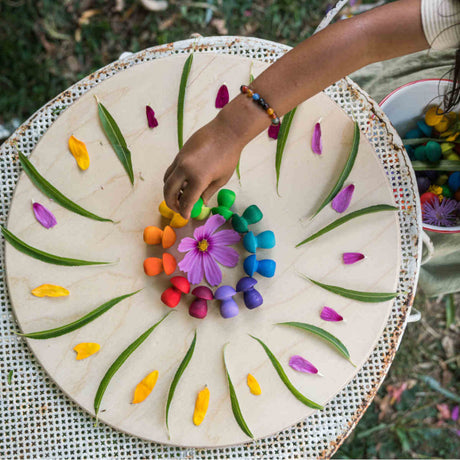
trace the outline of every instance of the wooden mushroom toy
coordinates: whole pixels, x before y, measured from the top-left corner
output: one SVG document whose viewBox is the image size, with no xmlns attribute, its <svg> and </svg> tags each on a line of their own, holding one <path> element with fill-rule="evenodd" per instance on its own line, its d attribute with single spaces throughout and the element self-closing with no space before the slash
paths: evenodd
<svg viewBox="0 0 460 460">
<path fill-rule="evenodd" d="M 221 301 L 220 312 L 223 318 L 231 318 L 238 315 L 239 311 L 238 306 L 232 297 L 237 293 L 233 287 L 226 285 L 221 286 L 215 291 L 214 298 Z"/>
<path fill-rule="evenodd" d="M 187 294 L 190 292 L 190 284 L 186 277 L 180 276 L 175 276 L 170 279 L 172 286 L 168 288 L 162 293 L 161 298 L 162 302 L 169 307 L 172 308 L 176 307 L 180 301 L 182 293 Z"/>
<path fill-rule="evenodd" d="M 257 248 L 270 249 L 275 246 L 275 235 L 271 230 L 267 230 L 262 232 L 257 235 L 250 231 L 244 235 L 243 240 L 243 244 L 246 250 L 251 253 L 255 253 Z"/>
<path fill-rule="evenodd" d="M 214 297 L 211 289 L 205 286 L 198 286 L 193 289 L 192 293 L 196 298 L 192 302 L 189 308 L 189 312 L 190 316 L 200 319 L 202 319 L 206 317 L 208 309 L 207 301 L 213 299 Z"/>
<path fill-rule="evenodd" d="M 245 259 L 243 264 L 244 270 L 248 276 L 252 277 L 254 274 L 256 272 L 265 277 L 269 278 L 274 276 L 276 268 L 276 262 L 271 259 L 267 259 L 257 260 L 255 255 L 253 254 Z"/>
<path fill-rule="evenodd" d="M 177 264 L 176 259 L 172 255 L 168 253 L 163 253 L 162 258 L 150 257 L 145 259 L 143 264 L 145 273 L 149 276 L 156 276 L 164 271 L 167 275 L 171 275 L 176 269 Z"/>
<path fill-rule="evenodd" d="M 253 309 L 259 306 L 263 303 L 263 299 L 261 294 L 253 287 L 257 284 L 257 280 L 251 277 L 242 277 L 238 282 L 236 286 L 236 292 L 243 292 L 244 300 L 245 304 L 248 309 Z"/>
<path fill-rule="evenodd" d="M 169 248 L 175 244 L 176 238 L 176 234 L 174 230 L 171 226 L 167 225 L 163 230 L 155 226 L 149 226 L 145 228 L 143 234 L 143 238 L 145 243 L 151 245 L 157 245 L 161 243 L 163 248 L 165 249 Z"/>
<path fill-rule="evenodd" d="M 170 221 L 169 225 L 174 228 L 180 228 L 185 226 L 188 222 L 188 220 L 183 218 L 180 214 L 175 212 L 168 207 L 165 202 L 163 200 L 159 206 L 159 211 L 162 216 L 168 219 L 170 219 Z"/>
<path fill-rule="evenodd" d="M 240 217 L 238 214 L 233 214 L 232 221 L 232 225 L 235 231 L 240 233 L 244 233 L 248 232 L 248 225 L 250 225 L 259 222 L 263 218 L 263 214 L 261 210 L 255 205 L 250 205 L 243 213 Z"/>
</svg>

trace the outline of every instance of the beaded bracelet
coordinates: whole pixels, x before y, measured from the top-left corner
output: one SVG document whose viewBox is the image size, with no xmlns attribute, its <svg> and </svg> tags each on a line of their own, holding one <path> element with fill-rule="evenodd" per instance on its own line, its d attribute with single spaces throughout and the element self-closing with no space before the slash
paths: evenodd
<svg viewBox="0 0 460 460">
<path fill-rule="evenodd" d="M 246 94 L 250 98 L 252 98 L 253 102 L 258 103 L 261 107 L 267 114 L 270 118 L 273 125 L 279 125 L 280 121 L 279 117 L 276 114 L 273 108 L 271 108 L 267 102 L 257 93 L 253 92 L 248 86 L 242 85 L 240 88 L 241 93 Z"/>
</svg>

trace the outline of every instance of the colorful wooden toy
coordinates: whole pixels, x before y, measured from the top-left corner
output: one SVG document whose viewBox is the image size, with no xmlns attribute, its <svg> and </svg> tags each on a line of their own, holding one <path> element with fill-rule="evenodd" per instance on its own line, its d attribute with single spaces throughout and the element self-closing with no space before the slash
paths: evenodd
<svg viewBox="0 0 460 460">
<path fill-rule="evenodd" d="M 144 270 L 147 276 L 156 276 L 164 271 L 167 275 L 171 275 L 175 271 L 177 264 L 176 259 L 172 255 L 168 253 L 164 253 L 161 259 L 156 257 L 149 257 L 144 260 Z"/>
<path fill-rule="evenodd" d="M 247 257 L 244 262 L 244 270 L 248 276 L 252 277 L 256 272 L 265 277 L 269 278 L 274 276 L 276 268 L 276 262 L 271 259 L 267 259 L 257 260 L 254 254 Z"/>
<path fill-rule="evenodd" d="M 244 300 L 245 304 L 248 309 L 253 309 L 263 304 L 263 300 L 262 295 L 253 287 L 257 284 L 257 280 L 251 277 L 242 277 L 238 282 L 236 286 L 236 292 L 243 292 Z"/>
<path fill-rule="evenodd" d="M 210 207 L 205 206 L 202 198 L 200 197 L 192 209 L 191 214 L 191 218 L 193 218 L 197 220 L 202 220 L 206 219 L 209 215 L 211 211 Z"/>
<path fill-rule="evenodd" d="M 248 232 L 248 225 L 250 225 L 259 222 L 263 218 L 263 214 L 261 210 L 255 205 L 250 205 L 243 213 L 241 217 L 237 214 L 233 214 L 232 223 L 234 230 L 240 233 L 244 233 Z"/>
<path fill-rule="evenodd" d="M 175 243 L 176 239 L 176 234 L 174 230 L 171 226 L 167 225 L 163 230 L 155 226 L 149 226 L 144 229 L 143 238 L 145 243 L 151 245 L 156 245 L 161 243 L 164 249 L 170 248 Z"/>
<path fill-rule="evenodd" d="M 170 279 L 172 286 L 168 288 L 162 293 L 161 297 L 161 301 L 168 307 L 173 308 L 177 306 L 180 301 L 182 294 L 188 294 L 190 291 L 190 284 L 186 277 L 180 276 L 175 276 Z"/>
<path fill-rule="evenodd" d="M 212 208 L 212 214 L 219 214 L 228 220 L 232 217 L 234 213 L 230 209 L 233 205 L 235 201 L 236 195 L 232 190 L 226 189 L 221 189 L 218 194 L 217 198 L 218 206 Z"/>
<path fill-rule="evenodd" d="M 223 318 L 231 318 L 236 316 L 239 312 L 238 306 L 232 297 L 237 293 L 233 287 L 226 285 L 221 286 L 215 291 L 214 298 L 221 301 L 220 312 Z"/>
<path fill-rule="evenodd" d="M 273 232 L 269 230 L 261 232 L 257 235 L 250 231 L 244 235 L 243 240 L 243 244 L 246 250 L 251 253 L 255 253 L 257 248 L 269 249 L 274 247 L 276 243 L 275 236 Z"/>
<path fill-rule="evenodd" d="M 207 301 L 214 299 L 211 289 L 205 286 L 198 286 L 193 289 L 192 294 L 196 297 L 191 304 L 189 308 L 189 312 L 190 316 L 200 319 L 202 319 L 206 317 L 208 309 Z"/>
<path fill-rule="evenodd" d="M 162 201 L 160 205 L 159 206 L 159 211 L 162 216 L 168 219 L 170 219 L 170 221 L 169 225 L 174 228 L 180 228 L 185 226 L 188 222 L 188 220 L 183 218 L 180 214 L 173 211 L 166 205 L 165 201 Z"/>
</svg>

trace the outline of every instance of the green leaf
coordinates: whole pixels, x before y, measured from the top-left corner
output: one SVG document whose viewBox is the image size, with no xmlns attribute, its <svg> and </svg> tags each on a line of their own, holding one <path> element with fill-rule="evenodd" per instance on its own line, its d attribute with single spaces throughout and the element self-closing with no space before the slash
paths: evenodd
<svg viewBox="0 0 460 460">
<path fill-rule="evenodd" d="M 446 312 L 446 328 L 449 328 L 455 321 L 455 317 L 456 307 L 453 294 L 450 294 L 446 296 L 445 304 Z"/>
<path fill-rule="evenodd" d="M 279 376 L 282 381 L 292 394 L 300 401 L 307 406 L 316 409 L 323 409 L 324 407 L 319 404 L 314 402 L 307 398 L 296 389 L 290 381 L 284 371 L 284 370 L 279 362 L 268 347 L 259 339 L 251 335 L 250 336 L 254 339 L 259 342 L 264 349 L 272 364 Z"/>
<path fill-rule="evenodd" d="M 167 400 L 166 409 L 166 426 L 169 434 L 169 411 L 170 407 L 176 388 L 181 377 L 188 365 L 192 357 L 195 348 L 197 335 L 195 330 L 194 337 L 190 346 L 187 352 L 177 370 L 172 381 L 169 391 Z"/>
<path fill-rule="evenodd" d="M 131 153 L 127 146 L 126 142 L 116 122 L 102 103 L 97 100 L 98 108 L 98 112 L 101 123 L 106 136 L 127 173 L 129 177 L 131 184 L 134 184 L 134 176 L 131 157 Z"/>
<path fill-rule="evenodd" d="M 27 244 L 4 227 L 0 225 L 0 229 L 6 241 L 11 244 L 14 248 L 27 255 L 43 262 L 57 265 L 68 266 L 75 266 L 98 265 L 110 264 L 110 262 L 102 262 L 81 260 L 79 259 L 66 258 L 42 251 Z"/>
<path fill-rule="evenodd" d="M 460 140 L 450 141 L 445 140 L 448 138 L 429 138 L 428 137 L 424 138 L 402 139 L 404 145 L 412 146 L 421 145 L 431 141 L 439 143 L 456 143 L 456 144 L 460 143 Z"/>
<path fill-rule="evenodd" d="M 460 161 L 456 160 L 442 160 L 437 163 L 433 163 L 420 161 L 412 161 L 411 163 L 414 170 L 417 171 L 431 170 L 436 171 L 448 171 L 446 172 L 460 171 Z"/>
<path fill-rule="evenodd" d="M 117 358 L 109 368 L 102 379 L 98 388 L 94 401 L 94 408 L 97 419 L 97 417 L 104 394 L 112 378 L 133 352 L 144 342 L 160 323 L 161 324 L 172 311 L 171 311 L 165 315 L 157 322 L 148 329 L 126 348 Z"/>
<path fill-rule="evenodd" d="M 240 164 L 241 156 L 236 166 L 236 174 L 239 181 L 241 181 L 240 166 Z"/>
<path fill-rule="evenodd" d="M 341 225 L 355 218 L 368 214 L 385 211 L 395 211 L 399 209 L 393 206 L 387 205 L 375 205 L 373 206 L 367 207 L 350 213 L 337 219 L 314 234 L 297 244 L 296 247 L 298 247 L 311 241 L 317 238 Z"/>
<path fill-rule="evenodd" d="M 36 169 L 25 155 L 18 151 L 19 160 L 24 171 L 34 185 L 48 197 L 63 207 L 75 213 L 94 220 L 104 222 L 114 222 L 110 219 L 101 217 L 86 210 L 66 197 L 43 177 Z"/>
<path fill-rule="evenodd" d="M 252 71 L 249 76 L 249 84 L 253 83 L 254 79 L 255 79 L 253 73 L 252 75 Z"/>
<path fill-rule="evenodd" d="M 137 291 L 114 298 L 93 310 L 84 316 L 73 322 L 56 328 L 29 333 L 16 333 L 20 336 L 32 339 L 40 339 L 38 340 L 55 338 L 71 332 L 80 328 L 95 320 L 97 318 L 109 310 L 114 306 L 123 300 L 134 295 L 141 290 L 137 290 Z"/>
<path fill-rule="evenodd" d="M 351 150 L 345 165 L 336 183 L 330 192 L 321 204 L 313 216 L 316 216 L 327 204 L 333 200 L 333 199 L 342 188 L 353 167 L 358 151 L 360 140 L 360 131 L 359 126 L 356 121 L 354 124 L 354 132 Z"/>
<path fill-rule="evenodd" d="M 14 372 L 15 371 L 11 370 L 8 373 L 7 379 L 7 383 L 10 385 L 12 384 L 12 380 Z"/>
<path fill-rule="evenodd" d="M 446 397 L 447 398 L 458 403 L 460 403 L 460 396 L 448 390 L 444 389 L 438 381 L 433 378 L 429 376 L 421 375 L 419 375 L 418 378 L 429 386 L 430 388 Z"/>
<path fill-rule="evenodd" d="M 316 326 L 310 324 L 298 322 L 283 322 L 281 323 L 277 323 L 277 325 L 284 325 L 298 328 L 311 333 L 319 337 L 331 345 L 343 356 L 352 364 L 354 365 L 351 360 L 348 350 L 344 344 L 336 337 L 325 330 Z"/>
<path fill-rule="evenodd" d="M 302 274 L 300 275 L 314 284 L 328 291 L 346 298 L 363 302 L 371 303 L 375 303 L 387 301 L 396 298 L 399 293 L 391 292 L 380 293 L 376 292 L 370 292 L 350 290 L 342 287 L 331 285 L 324 284 L 318 281 L 316 281 Z"/>
<path fill-rule="evenodd" d="M 235 419 L 243 432 L 248 436 L 253 439 L 255 438 L 247 425 L 241 412 L 240 406 L 237 397 L 234 386 L 231 379 L 226 362 L 225 353 L 226 344 L 223 348 L 223 360 L 229 388 L 232 411 Z"/>
<path fill-rule="evenodd" d="M 193 60 L 193 53 L 191 53 L 186 60 L 182 72 L 178 99 L 177 114 L 177 124 L 178 140 L 179 150 L 183 149 L 183 128 L 184 112 L 185 92 L 188 78 L 191 68 Z"/>
<path fill-rule="evenodd" d="M 282 120 L 278 136 L 277 143 L 275 164 L 276 174 L 276 187 L 277 193 L 279 196 L 278 186 L 279 188 L 279 181 L 281 164 L 287 140 L 292 122 L 294 116 L 297 109 L 297 107 L 285 114 Z"/>
</svg>

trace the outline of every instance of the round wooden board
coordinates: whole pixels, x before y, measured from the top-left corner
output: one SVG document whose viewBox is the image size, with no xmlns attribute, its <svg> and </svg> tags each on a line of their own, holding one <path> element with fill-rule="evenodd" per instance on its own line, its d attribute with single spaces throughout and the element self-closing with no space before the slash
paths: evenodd
<svg viewBox="0 0 460 460">
<path fill-rule="evenodd" d="M 263 350 L 248 334 L 261 338 L 277 356 L 294 385 L 309 398 L 324 405 L 350 381 L 371 352 L 384 327 L 393 302 L 369 304 L 348 300 L 320 289 L 299 276 L 297 271 L 326 283 L 364 291 L 394 291 L 397 287 L 400 259 L 400 246 L 397 214 L 386 212 L 359 218 L 296 250 L 295 244 L 339 216 L 329 205 L 312 221 L 305 219 L 327 195 L 346 161 L 353 134 L 353 121 L 323 93 L 300 105 L 294 118 L 282 165 L 278 197 L 275 188 L 275 142 L 262 132 L 243 152 L 241 162 L 241 185 L 235 174 L 226 187 L 236 191 L 235 211 L 240 213 L 249 205 L 258 204 L 265 216 L 253 229 L 255 233 L 270 229 L 277 235 L 276 248 L 258 251 L 258 258 L 270 257 L 277 261 L 276 277 L 269 279 L 258 278 L 258 288 L 266 302 L 257 310 L 246 310 L 239 295 L 240 314 L 232 319 L 221 319 L 217 301 L 211 302 L 208 317 L 200 321 L 187 315 L 192 296 L 186 296 L 175 310 L 118 371 L 105 392 L 99 419 L 118 429 L 149 440 L 181 446 L 210 447 L 232 445 L 248 441 L 232 414 L 222 357 L 222 346 L 228 342 L 227 359 L 244 418 L 257 439 L 279 431 L 314 413 L 291 394 L 278 377 Z M 63 113 L 40 140 L 30 160 L 52 184 L 83 207 L 120 223 L 114 224 L 93 221 L 67 211 L 41 194 L 23 173 L 18 183 L 9 214 L 8 229 L 30 245 L 61 256 L 119 262 L 110 266 L 64 267 L 49 265 L 31 258 L 6 245 L 7 280 L 14 313 L 23 332 L 38 331 L 69 323 L 112 298 L 144 287 L 141 292 L 114 307 L 108 313 L 81 329 L 55 339 L 27 341 L 40 362 L 62 391 L 93 415 L 93 401 L 98 385 L 111 363 L 140 334 L 170 310 L 159 301 L 162 291 L 169 285 L 167 276 L 147 278 L 141 264 L 147 255 L 161 256 L 161 248 L 145 246 L 141 234 L 146 225 L 166 225 L 157 210 L 162 199 L 163 173 L 177 153 L 176 104 L 184 56 L 175 56 L 144 63 L 120 72 L 91 89 Z M 227 83 L 233 98 L 242 82 L 247 82 L 252 61 L 242 57 L 196 53 L 186 93 L 184 139 L 215 116 L 214 100 L 220 84 Z M 349 212 L 374 204 L 394 204 L 392 191 L 370 143 L 362 135 L 357 160 L 347 182 L 356 186 Z M 135 181 L 133 187 L 103 132 L 98 118 L 95 94 L 118 122 L 132 153 Z M 301 331 L 274 325 L 283 321 L 299 321 L 317 325 L 336 335 L 349 349 L 355 368 L 324 341 Z M 170 409 L 170 439 L 165 426 L 165 406 L 171 380 L 197 330 L 196 351 L 178 386 Z M 92 161 L 88 171 L 79 171 L 66 145 L 71 134 L 86 142 Z M 151 395 L 142 404 L 131 405 L 134 387 L 149 371 L 159 370 L 159 380 Z M 211 394 L 208 414 L 200 427 L 193 426 L 192 418 L 196 394 L 207 384 Z M 36 222 L 31 209 L 31 199 L 46 205 L 55 215 L 59 225 L 47 231 Z M 30 290 L 46 282 L 67 287 L 71 293 L 69 297 L 54 299 L 32 297 Z M 324 376 L 300 374 L 287 366 L 290 355 L 300 354 L 317 366 Z M 100 342 L 101 351 L 85 360 L 76 361 L 73 347 L 80 342 Z M 312 153 L 310 145 L 313 126 L 321 118 L 324 150 L 321 157 Z M 247 255 L 241 243 L 237 245 L 241 258 L 237 269 L 224 269 L 224 284 L 234 284 L 243 275 L 242 262 Z M 343 314 L 347 322 L 327 324 L 318 315 L 325 304 Z M 367 259 L 347 267 L 340 258 L 345 251 L 363 252 Z M 255 375 L 263 389 L 260 396 L 251 395 L 245 381 L 248 373 Z M 145 104 L 154 108 L 160 126 L 150 131 L 146 124 Z M 191 234 L 195 222 L 177 231 L 179 238 Z M 267 65 L 253 61 L 253 74 L 258 75 Z M 179 257 L 175 245 L 171 252 Z"/>
</svg>

